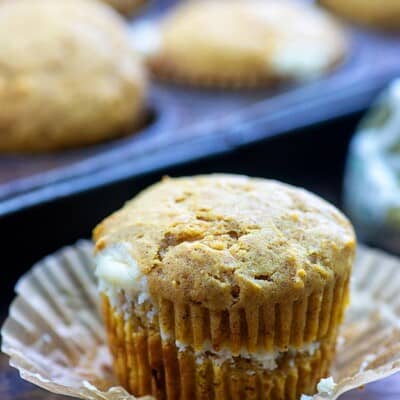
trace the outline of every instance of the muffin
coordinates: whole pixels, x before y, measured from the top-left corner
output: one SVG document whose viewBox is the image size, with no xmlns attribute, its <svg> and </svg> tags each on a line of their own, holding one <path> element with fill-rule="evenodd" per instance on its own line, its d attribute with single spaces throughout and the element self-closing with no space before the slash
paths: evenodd
<svg viewBox="0 0 400 400">
<path fill-rule="evenodd" d="M 131 48 L 125 24 L 120 16 L 108 7 L 94 0 L 3 0 L 0 4 L 0 151 L 37 151 L 52 150 L 85 145 L 120 136 L 142 123 L 146 86 L 144 68 L 139 58 Z"/>
<path fill-rule="evenodd" d="M 396 30 L 400 29 L 400 0 L 319 0 L 320 4 L 327 7 L 339 15 L 359 23 L 371 26 L 385 29 Z"/>
<path fill-rule="evenodd" d="M 146 0 L 101 0 L 104 2 L 108 4 L 124 15 L 130 15 L 137 11 L 137 10 L 147 2 Z"/>
<path fill-rule="evenodd" d="M 327 375 L 334 352 L 338 331 L 349 296 L 349 281 L 355 249 L 355 239 L 352 227 L 345 217 L 332 206 L 308 192 L 278 182 L 233 175 L 212 175 L 173 179 L 166 179 L 144 191 L 94 229 L 96 247 L 95 270 L 102 298 L 103 312 L 116 373 L 121 384 L 135 395 L 153 394 L 157 399 L 276 399 L 294 400 L 304 393 L 313 393 L 317 382 Z"/>
<path fill-rule="evenodd" d="M 313 79 L 331 70 L 345 57 L 346 40 L 340 26 L 330 17 L 322 11 L 310 5 L 298 3 L 287 0 L 237 0 L 227 1 L 205 0 L 201 1 L 184 2 L 164 18 L 153 30 L 151 45 L 147 49 L 149 65 L 154 75 L 163 79 L 197 85 L 228 87 L 251 87 L 261 85 L 269 85 L 284 81 Z M 144 36 L 143 42 L 148 42 Z M 158 39 L 154 40 L 156 34 Z"/>
</svg>

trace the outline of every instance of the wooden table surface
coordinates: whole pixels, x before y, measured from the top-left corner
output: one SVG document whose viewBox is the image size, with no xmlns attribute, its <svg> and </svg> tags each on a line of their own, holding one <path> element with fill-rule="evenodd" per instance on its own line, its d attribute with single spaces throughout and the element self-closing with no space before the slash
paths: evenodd
<svg viewBox="0 0 400 400">
<path fill-rule="evenodd" d="M 22 380 L 19 376 L 17 371 L 13 368 L 9 367 L 8 362 L 8 358 L 4 355 L 0 353 L 0 400 L 68 400 L 70 397 L 55 395 L 41 389 Z M 356 390 L 349 394 L 342 397 L 340 400 L 400 400 L 400 374 L 377 383 L 373 384 L 362 390 Z"/>
</svg>

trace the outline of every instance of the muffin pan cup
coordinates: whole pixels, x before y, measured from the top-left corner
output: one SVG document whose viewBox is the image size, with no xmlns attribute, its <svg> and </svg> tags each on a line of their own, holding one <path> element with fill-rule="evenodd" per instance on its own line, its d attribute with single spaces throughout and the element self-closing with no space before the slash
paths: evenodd
<svg viewBox="0 0 400 400">
<path fill-rule="evenodd" d="M 82 240 L 73 246 L 64 248 L 36 264 L 16 285 L 17 297 L 10 308 L 9 315 L 2 329 L 2 350 L 11 357 L 10 364 L 18 369 L 23 378 L 53 392 L 85 399 L 127 400 L 135 398 L 118 385 L 112 371 L 112 359 L 108 350 L 106 335 L 101 316 L 92 261 L 92 243 Z M 320 385 L 320 393 L 314 396 L 314 400 L 334 400 L 347 391 L 400 371 L 400 305 L 398 295 L 400 283 L 392 277 L 400 267 L 399 259 L 365 247 L 360 246 L 352 279 L 351 301 L 341 332 L 331 370 L 336 385 Z M 276 396 L 291 394 L 296 386 L 296 373 L 288 373 L 286 381 L 276 381 Z M 126 357 L 114 359 L 123 369 L 126 362 L 135 362 Z M 115 333 L 119 340 L 124 337 L 126 326 L 120 326 Z M 137 348 L 125 353 L 144 357 L 144 352 Z M 189 355 L 182 354 L 182 362 L 193 365 Z M 250 388 L 255 386 L 252 376 L 246 376 Z M 140 345 L 147 346 L 143 334 Z M 203 372 L 191 369 L 195 375 Z M 150 385 L 143 376 L 145 385 Z M 318 366 L 323 372 L 326 367 Z M 241 374 L 239 381 L 246 378 Z M 246 396 L 253 398 L 250 393 L 251 389 Z"/>
</svg>

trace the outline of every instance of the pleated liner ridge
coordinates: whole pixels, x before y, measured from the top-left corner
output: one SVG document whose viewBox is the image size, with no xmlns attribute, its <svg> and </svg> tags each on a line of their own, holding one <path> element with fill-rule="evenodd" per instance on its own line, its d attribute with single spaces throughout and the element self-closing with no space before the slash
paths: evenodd
<svg viewBox="0 0 400 400">
<path fill-rule="evenodd" d="M 164 299 L 158 299 L 158 313 L 156 327 L 145 328 L 139 327 L 110 306 L 107 296 L 103 295 L 103 312 L 107 328 L 110 347 L 114 357 L 114 367 L 121 384 L 136 395 L 154 394 L 158 399 L 176 400 L 197 399 L 243 399 L 296 400 L 304 393 L 312 393 L 318 381 L 327 375 L 334 352 L 337 333 L 348 301 L 349 277 L 339 277 L 333 282 L 328 284 L 322 292 L 314 293 L 299 301 L 275 304 L 274 306 L 249 307 L 233 311 L 211 311 L 201 306 L 175 303 Z M 210 344 L 214 352 L 227 347 L 237 357 L 241 349 L 251 352 L 263 351 L 268 352 L 278 349 L 284 351 L 289 348 L 298 348 L 317 341 L 320 345 L 314 354 L 299 353 L 291 360 L 284 356 L 275 370 L 266 371 L 254 364 L 249 364 L 245 367 L 235 362 L 216 363 L 206 356 L 204 362 L 199 362 L 197 351 L 203 350 L 205 344 Z M 177 349 L 176 341 L 185 345 Z"/>
</svg>

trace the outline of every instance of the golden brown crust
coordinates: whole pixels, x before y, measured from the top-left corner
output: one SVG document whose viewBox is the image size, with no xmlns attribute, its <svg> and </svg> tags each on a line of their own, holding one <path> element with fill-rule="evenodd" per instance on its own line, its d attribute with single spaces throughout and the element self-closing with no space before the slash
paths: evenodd
<svg viewBox="0 0 400 400">
<path fill-rule="evenodd" d="M 289 1 L 262 1 L 258 0 L 240 1 L 219 1 L 208 0 L 184 3 L 168 14 L 159 27 L 160 45 L 151 51 L 148 57 L 148 64 L 154 75 L 165 80 L 200 86 L 212 86 L 226 88 L 248 87 L 274 85 L 282 81 L 302 80 L 316 77 L 334 68 L 344 57 L 346 50 L 346 41 L 340 27 L 328 17 L 315 8 Z M 288 22 L 282 26 L 282 19 Z M 329 47 L 324 46 L 326 42 L 330 43 Z"/>
<path fill-rule="evenodd" d="M 94 0 L 9 0 L 0 3 L 0 151 L 42 151 L 84 145 L 119 136 L 129 131 L 138 124 L 143 115 L 146 81 L 143 67 L 137 55 L 132 51 L 124 22 L 114 11 Z"/>
<path fill-rule="evenodd" d="M 200 305 L 212 310 L 239 309 L 248 305 L 261 306 L 287 301 L 297 301 L 315 292 L 321 292 L 337 279 L 349 276 L 354 256 L 355 236 L 349 221 L 332 206 L 308 192 L 278 182 L 232 175 L 212 175 L 188 178 L 166 179 L 143 192 L 99 225 L 94 232 L 97 250 L 123 242 L 128 242 L 131 247 L 131 255 L 147 278 L 151 295 L 155 298 L 161 298 L 176 302 Z"/>
<path fill-rule="evenodd" d="M 360 23 L 375 27 L 393 30 L 400 30 L 400 2 L 396 0 L 318 0 L 321 5 L 325 6 L 339 15 L 354 21 Z"/>
</svg>

